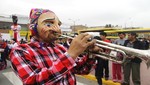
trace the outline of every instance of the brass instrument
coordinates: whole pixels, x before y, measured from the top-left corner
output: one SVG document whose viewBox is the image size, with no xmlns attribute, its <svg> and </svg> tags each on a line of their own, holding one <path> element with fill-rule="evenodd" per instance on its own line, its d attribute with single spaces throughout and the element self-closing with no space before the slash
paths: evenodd
<svg viewBox="0 0 150 85">
<path fill-rule="evenodd" d="M 127 57 L 132 58 L 132 56 L 133 56 L 137 57 L 143 60 L 146 64 L 149 69 L 150 63 L 150 50 L 141 50 L 127 47 L 119 45 L 106 42 L 100 40 L 96 40 L 96 44 L 95 45 L 101 48 L 110 49 L 112 51 L 118 52 L 122 54 L 123 55 L 123 59 L 122 60 L 117 58 L 116 56 L 108 54 L 108 53 L 101 52 L 97 53 L 91 53 L 91 55 L 96 55 L 94 56 L 100 57 L 104 59 L 105 59 L 116 62 L 122 64 L 120 63 L 124 63 L 124 61 Z M 74 38 L 66 35 L 61 35 L 64 37 L 70 38 L 72 39 Z M 127 56 L 130 55 L 131 55 L 131 56 Z"/>
</svg>

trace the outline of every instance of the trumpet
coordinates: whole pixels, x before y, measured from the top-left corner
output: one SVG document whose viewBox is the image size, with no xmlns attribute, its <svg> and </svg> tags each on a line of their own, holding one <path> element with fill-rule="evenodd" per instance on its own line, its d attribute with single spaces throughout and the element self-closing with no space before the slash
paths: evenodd
<svg viewBox="0 0 150 85">
<path fill-rule="evenodd" d="M 96 40 L 96 44 L 95 45 L 101 48 L 108 49 L 110 49 L 112 51 L 121 53 L 123 57 L 123 59 L 120 59 L 115 56 L 117 55 L 111 55 L 107 53 L 102 52 L 94 53 L 91 52 L 90 55 L 92 55 L 105 59 L 115 62 L 119 63 L 121 64 L 125 62 L 123 61 L 125 61 L 127 57 L 131 58 L 133 58 L 131 56 L 139 57 L 137 58 L 139 58 L 145 62 L 147 66 L 148 69 L 150 66 L 150 50 L 141 50 L 127 47 L 119 45 L 106 42 L 100 40 Z M 71 38 L 69 39 L 73 39 L 75 38 L 65 35 L 61 35 L 62 37 Z M 130 55 L 130 56 L 127 56 Z"/>
</svg>

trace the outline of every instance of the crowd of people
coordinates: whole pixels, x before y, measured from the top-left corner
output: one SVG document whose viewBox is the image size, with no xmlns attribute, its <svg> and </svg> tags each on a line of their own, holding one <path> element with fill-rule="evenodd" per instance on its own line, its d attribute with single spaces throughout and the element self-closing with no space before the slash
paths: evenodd
<svg viewBox="0 0 150 85">
<path fill-rule="evenodd" d="M 125 59 L 124 63 L 120 64 L 115 62 L 112 62 L 112 78 L 109 79 L 111 79 L 112 79 L 112 81 L 121 83 L 121 85 L 130 85 L 130 75 L 132 71 L 132 80 L 134 85 L 141 85 L 140 74 L 140 67 L 141 59 L 135 56 L 127 54 L 127 58 Z M 101 32 L 99 37 L 101 37 L 98 39 L 106 42 L 114 43 L 115 44 L 124 46 L 137 49 L 145 50 L 149 49 L 149 40 L 142 40 L 137 38 L 138 35 L 134 32 L 128 33 L 127 37 L 126 38 L 126 34 L 122 32 L 118 33 L 119 39 L 114 40 L 110 42 L 108 39 L 106 39 L 107 34 L 105 32 Z M 105 78 L 103 79 L 108 80 L 109 78 L 109 73 L 109 69 L 108 60 L 107 60 L 97 57 L 97 61 L 98 61 L 95 71 L 95 75 L 97 79 L 99 85 L 102 85 L 102 78 Z M 117 52 L 116 51 L 115 57 L 118 57 L 118 59 L 123 59 L 123 55 L 121 53 Z M 110 51 L 105 52 L 105 50 L 107 50 L 109 49 L 104 49 L 104 52 L 107 54 L 109 54 L 112 52 Z M 122 72 L 123 70 L 123 74 Z"/>
<path fill-rule="evenodd" d="M 89 33 L 84 33 L 74 36 L 73 35 L 74 39 L 68 38 L 60 38 L 61 32 L 60 26 L 61 22 L 54 12 L 50 10 L 46 9 L 31 9 L 30 16 L 30 28 L 32 35 L 30 42 L 24 42 L 20 41 L 20 43 L 16 38 L 18 34 L 13 34 L 16 35 L 8 44 L 2 40 L 2 37 L 0 33 L 0 54 L 1 52 L 0 61 L 0 70 L 5 69 L 7 65 L 6 59 L 11 60 L 12 68 L 16 74 L 20 77 L 24 85 L 41 85 L 45 84 L 52 85 L 75 85 L 76 83 L 75 74 L 86 74 L 90 73 L 92 69 L 95 70 L 95 74 L 98 84 L 98 85 L 102 85 L 102 77 L 106 80 L 112 79 L 115 83 L 116 82 L 122 83 L 122 85 L 130 85 L 130 71 L 132 71 L 132 80 L 135 85 L 141 85 L 140 76 L 140 67 L 141 59 L 135 56 L 129 55 L 123 64 L 119 64 L 115 62 L 112 62 L 112 78 L 110 78 L 109 73 L 109 60 L 104 59 L 96 56 L 90 57 L 89 52 L 100 52 L 98 51 L 104 52 L 107 54 L 111 53 L 111 49 L 100 48 L 94 45 L 97 41 L 95 39 L 104 41 L 105 42 L 111 43 L 137 49 L 149 49 L 149 40 L 137 39 L 137 34 L 134 32 L 126 34 L 122 32 L 118 33 L 119 39 L 113 40 L 107 39 L 107 33 L 103 32 L 99 32 L 99 36 L 94 37 L 94 39 L 88 40 L 94 36 L 87 34 Z M 116 53 L 116 57 L 124 57 L 120 53 Z M 123 74 L 121 73 L 123 69 Z"/>
</svg>

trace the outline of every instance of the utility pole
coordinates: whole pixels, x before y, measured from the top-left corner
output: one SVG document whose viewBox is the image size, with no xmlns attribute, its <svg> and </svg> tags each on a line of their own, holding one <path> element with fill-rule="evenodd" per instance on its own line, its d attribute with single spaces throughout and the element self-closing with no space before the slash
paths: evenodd
<svg viewBox="0 0 150 85">
<path fill-rule="evenodd" d="M 75 20 L 71 19 L 67 19 L 70 20 L 73 22 L 73 30 L 72 28 L 74 35 L 75 33 L 75 29 L 76 21 L 79 21 L 79 19 Z"/>
</svg>

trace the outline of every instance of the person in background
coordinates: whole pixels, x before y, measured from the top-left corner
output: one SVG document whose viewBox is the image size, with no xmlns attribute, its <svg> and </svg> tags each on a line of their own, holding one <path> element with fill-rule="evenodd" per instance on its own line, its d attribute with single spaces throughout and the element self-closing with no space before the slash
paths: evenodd
<svg viewBox="0 0 150 85">
<path fill-rule="evenodd" d="M 122 81 L 122 77 L 121 64 L 114 62 L 112 62 L 112 80 L 115 82 L 121 82 Z M 122 45 L 123 46 L 126 39 L 125 36 L 126 36 L 124 32 L 120 32 L 119 34 L 118 32 L 119 39 L 116 39 L 113 43 L 118 45 Z M 118 59 L 123 59 L 123 55 L 120 54 L 122 53 L 116 53 L 116 57 L 120 58 Z"/>
<path fill-rule="evenodd" d="M 102 74 L 100 73 L 102 69 L 102 61 L 101 63 L 102 59 L 103 58 L 97 57 L 96 58 L 97 62 L 95 70 L 95 76 L 97 80 L 98 84 L 98 85 L 102 85 Z M 98 36 L 95 36 L 94 39 L 100 40 L 102 39 Z M 99 51 L 103 51 L 101 50 L 103 49 L 99 50 Z"/>
<path fill-rule="evenodd" d="M 126 58 L 126 59 L 123 66 L 124 77 L 124 81 L 123 81 L 122 85 L 130 85 L 130 74 L 132 70 L 132 80 L 134 85 L 141 85 L 140 74 L 140 67 L 141 59 L 140 59 L 137 57 L 133 55 L 128 55 L 130 54 L 126 55 L 130 57 Z M 144 49 L 144 44 L 140 41 L 137 39 L 137 34 L 134 32 L 132 32 L 128 34 L 128 39 L 125 41 L 124 46 L 137 49 Z"/>
<path fill-rule="evenodd" d="M 108 60 L 102 59 L 103 65 L 102 64 L 102 68 L 101 72 L 102 70 L 101 74 L 104 74 L 102 75 L 105 79 L 106 80 L 110 79 L 109 78 L 109 64 Z M 100 37 L 102 41 L 111 43 L 112 42 L 105 37 L 107 37 L 107 33 L 105 32 L 100 32 Z M 108 49 L 103 49 L 105 53 L 110 53 L 110 50 Z M 103 71 L 104 71 L 104 72 L 103 73 Z"/>
<path fill-rule="evenodd" d="M 105 80 L 108 80 L 109 78 L 109 67 L 108 60 L 101 58 L 98 57 L 97 60 L 98 61 L 97 64 L 95 71 L 95 75 L 98 83 L 100 85 L 102 85 L 102 79 L 104 76 Z M 111 42 L 106 38 L 107 34 L 104 32 L 100 32 L 100 38 L 94 37 L 105 42 Z M 98 50 L 102 51 L 106 53 L 109 53 L 111 51 L 107 49 L 100 49 Z"/>
<path fill-rule="evenodd" d="M 12 24 L 11 29 L 13 32 L 13 38 L 16 39 L 17 43 L 18 42 L 20 41 L 20 33 L 21 27 L 22 26 L 18 25 L 17 21 L 18 23 L 18 17 L 16 15 L 12 15 L 13 25 Z"/>
<path fill-rule="evenodd" d="M 96 61 L 94 57 L 89 57 L 88 53 L 79 57 L 77 56 L 81 54 L 88 48 L 92 51 L 97 51 L 95 46 L 94 45 L 96 41 L 95 40 L 89 41 L 88 40 L 93 36 L 86 33 L 83 33 L 75 37 L 72 41 L 69 48 L 67 49 L 63 46 L 59 44 L 54 44 L 54 41 L 61 35 L 61 31 L 60 27 L 61 23 L 59 19 L 54 12 L 51 11 L 47 9 L 43 9 L 33 8 L 35 9 L 31 9 L 30 16 L 30 28 L 32 35 L 31 42 L 30 42 L 26 44 L 21 44 L 13 49 L 12 50 L 10 54 L 11 63 L 15 73 L 19 76 L 22 81 L 24 85 L 76 85 L 75 73 L 76 74 L 86 74 L 90 73 L 90 72 L 95 65 Z"/>
</svg>

